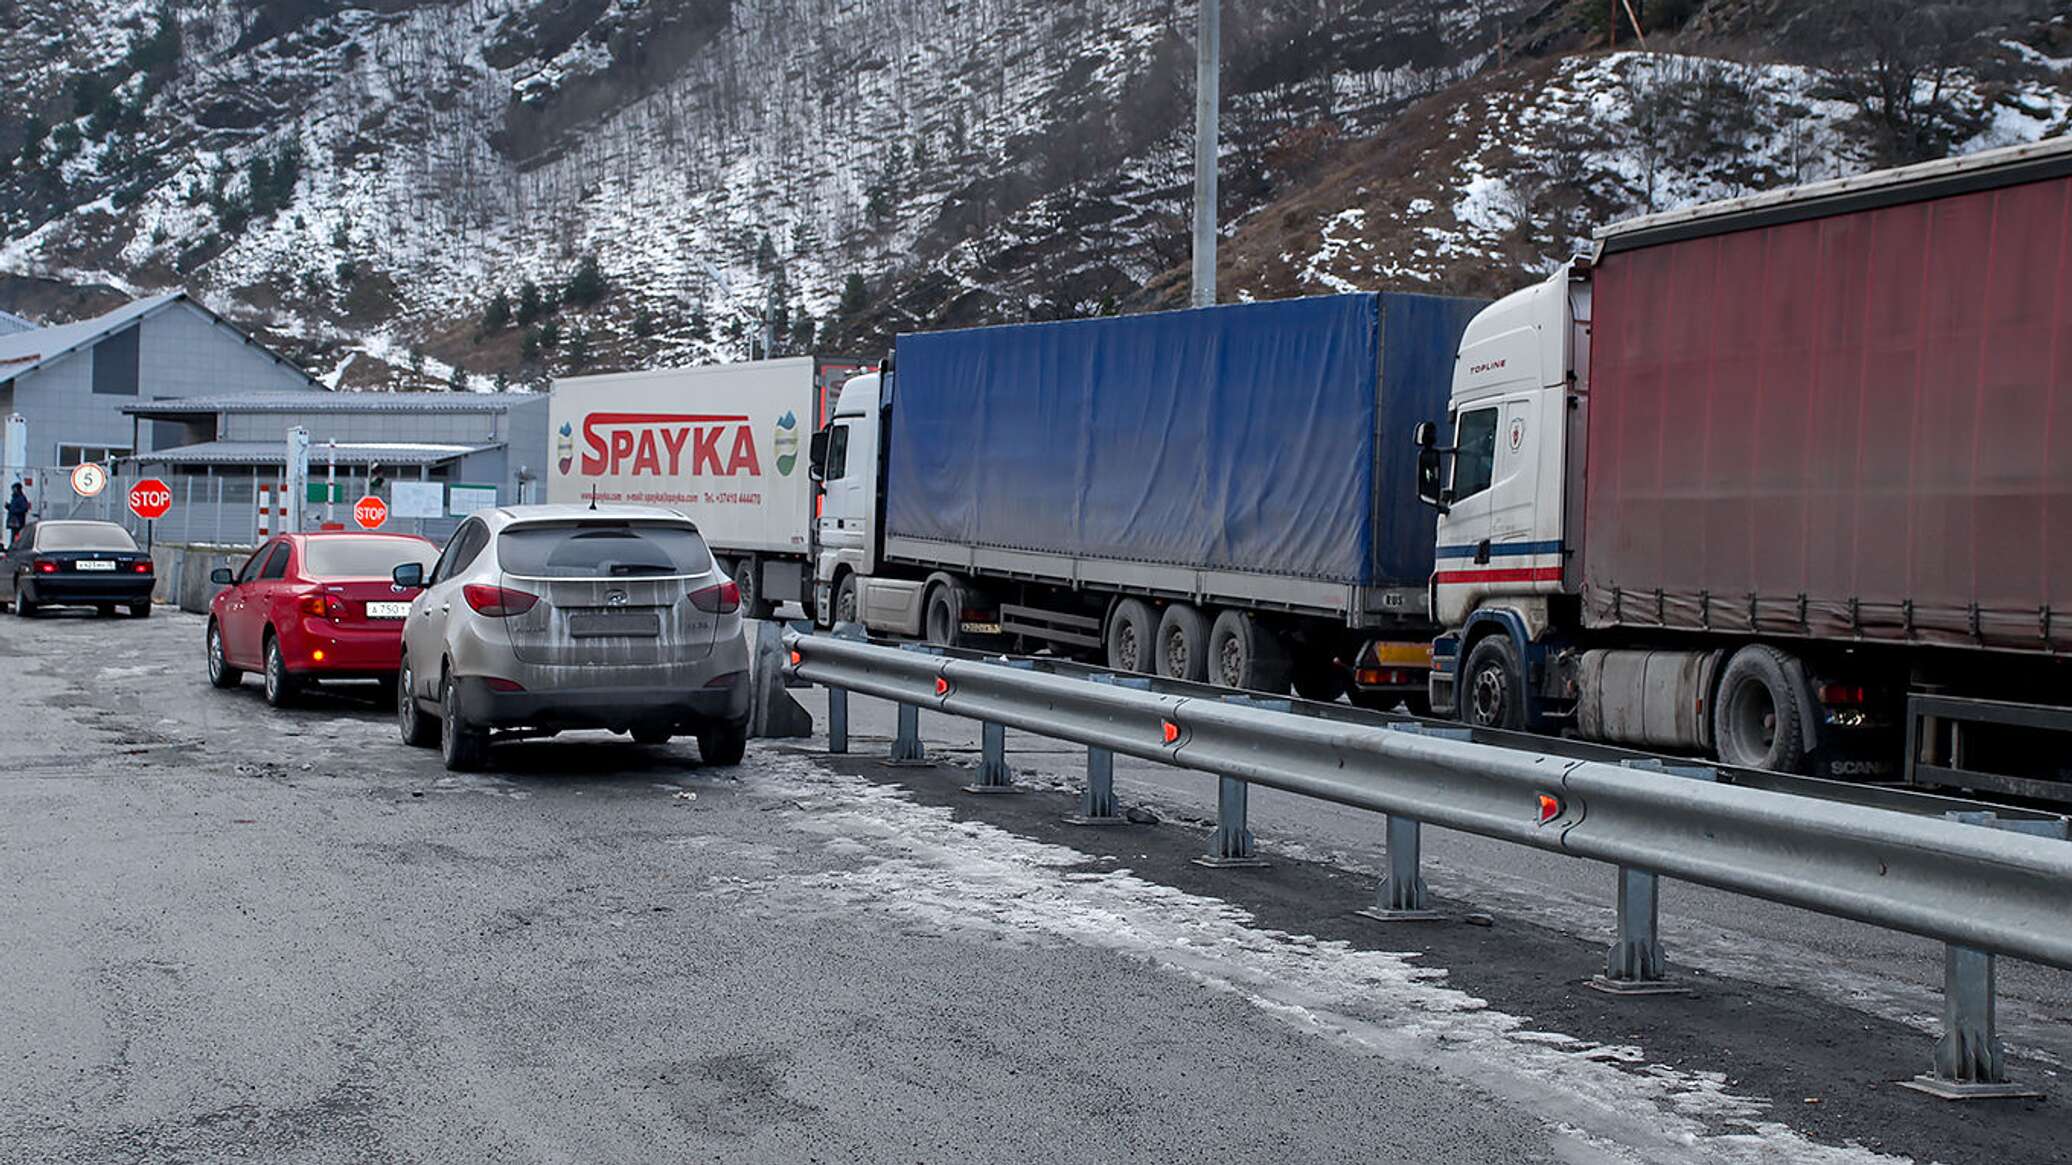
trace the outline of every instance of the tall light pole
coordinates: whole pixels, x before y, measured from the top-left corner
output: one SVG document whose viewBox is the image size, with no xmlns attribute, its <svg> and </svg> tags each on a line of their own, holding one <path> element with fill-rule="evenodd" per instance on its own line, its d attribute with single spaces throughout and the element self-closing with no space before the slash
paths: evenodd
<svg viewBox="0 0 2072 1165">
<path fill-rule="evenodd" d="M 1196 306 L 1212 306 L 1216 301 L 1216 269 L 1218 178 L 1220 29 L 1220 0 L 1199 0 L 1199 18 L 1197 74 L 1197 128 L 1193 230 L 1192 302 Z"/>
</svg>

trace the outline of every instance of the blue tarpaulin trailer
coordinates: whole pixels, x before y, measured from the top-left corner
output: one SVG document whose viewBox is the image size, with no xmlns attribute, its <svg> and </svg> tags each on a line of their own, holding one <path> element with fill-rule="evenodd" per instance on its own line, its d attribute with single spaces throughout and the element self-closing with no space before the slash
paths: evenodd
<svg viewBox="0 0 2072 1165">
<path fill-rule="evenodd" d="M 1354 629 L 1426 621 L 1426 587 L 1433 565 L 1432 512 L 1415 499 L 1415 423 L 1444 415 L 1459 336 L 1485 301 L 1412 294 L 1339 295 L 1132 316 L 901 335 L 886 410 L 884 555 L 892 562 L 968 576 L 1038 581 L 1072 588 L 1327 617 Z"/>
</svg>

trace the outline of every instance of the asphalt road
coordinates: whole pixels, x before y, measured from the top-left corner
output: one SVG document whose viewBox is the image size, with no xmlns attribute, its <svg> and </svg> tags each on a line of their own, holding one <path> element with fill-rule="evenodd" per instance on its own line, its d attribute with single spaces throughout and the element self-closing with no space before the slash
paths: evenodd
<svg viewBox="0 0 2072 1165">
<path fill-rule="evenodd" d="M 2061 1103 L 1954 1108 L 1888 1087 L 1926 1057 L 1923 1038 L 1879 1009 L 1703 971 L 1697 999 L 1636 1007 L 1576 989 L 1595 948 L 1526 899 L 1482 902 L 1496 925 L 1377 929 L 1351 914 L 1370 891 L 1361 844 L 1341 864 L 1280 853 L 1273 869 L 1235 873 L 1191 866 L 1202 836 L 1186 823 L 1078 832 L 1058 823 L 1065 793 L 977 799 L 954 792 L 963 772 L 824 757 L 818 742 L 757 742 L 738 770 L 703 771 L 690 743 L 647 749 L 600 735 L 500 746 L 494 774 L 458 779 L 396 740 L 387 712 L 359 693 L 319 693 L 290 713 L 268 711 L 255 688 L 216 693 L 201 678 L 201 620 L 161 611 L 154 620 L 0 619 L 0 934 L 0 1159 L 29 1161 L 1366 1161 L 1440 1162 L 2062 1160 Z M 1269 844 L 1304 836 L 1323 854 L 1372 827 L 1265 803 L 1258 822 Z M 1130 769 L 1124 791 L 1182 809 L 1197 780 Z M 1443 891 L 1478 855 L 1445 843 Z M 2026 1059 L 2022 1073 L 2058 1090 L 2053 1065 Z M 946 754 L 964 727 L 942 720 L 929 728 Z M 1836 972 L 1882 982 L 1894 969 L 1853 964 Z"/>
</svg>

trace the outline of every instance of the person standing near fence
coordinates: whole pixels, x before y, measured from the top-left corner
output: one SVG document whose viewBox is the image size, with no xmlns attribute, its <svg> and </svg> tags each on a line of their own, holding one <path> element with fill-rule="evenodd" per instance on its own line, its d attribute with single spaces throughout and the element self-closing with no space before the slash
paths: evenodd
<svg viewBox="0 0 2072 1165">
<path fill-rule="evenodd" d="M 5 522 L 7 534 L 7 545 L 11 548 L 26 524 L 30 503 L 23 490 L 21 485 L 18 481 L 12 485 L 11 493 L 5 507 Z"/>
</svg>

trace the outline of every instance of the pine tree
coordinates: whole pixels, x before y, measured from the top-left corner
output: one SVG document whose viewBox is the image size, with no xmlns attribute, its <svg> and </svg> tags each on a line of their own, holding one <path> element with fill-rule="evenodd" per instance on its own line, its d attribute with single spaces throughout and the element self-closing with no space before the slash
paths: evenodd
<svg viewBox="0 0 2072 1165">
<path fill-rule="evenodd" d="M 636 336 L 643 338 L 651 336 L 655 330 L 655 321 L 649 308 L 644 304 L 637 307 L 632 323 L 632 327 Z"/>
<path fill-rule="evenodd" d="M 837 311 L 840 316 L 852 316 L 862 311 L 868 304 L 867 293 L 863 278 L 859 273 L 852 272 L 846 278 Z"/>
<path fill-rule="evenodd" d="M 413 383 L 413 387 L 421 386 L 425 376 L 426 362 L 426 356 L 421 348 L 413 346 L 410 351 L 409 358 L 409 365 Z"/>
<path fill-rule="evenodd" d="M 466 392 L 470 390 L 470 376 L 462 366 L 457 362 L 453 365 L 447 387 L 450 392 Z"/>
<path fill-rule="evenodd" d="M 775 247 L 768 232 L 764 231 L 761 235 L 756 248 L 754 259 L 759 272 L 768 272 L 776 263 L 777 259 Z"/>
<path fill-rule="evenodd" d="M 522 363 L 529 365 L 534 363 L 538 360 L 541 348 L 540 337 L 540 330 L 536 328 L 526 328 L 522 335 L 520 357 Z"/>
<path fill-rule="evenodd" d="M 584 256 L 574 276 L 565 285 L 561 295 L 561 302 L 578 306 L 593 305 L 603 298 L 607 287 L 595 253 Z"/>
<path fill-rule="evenodd" d="M 543 307 L 540 289 L 534 281 L 527 279 L 520 286 L 515 320 L 522 327 L 531 325 L 541 317 Z"/>
<path fill-rule="evenodd" d="M 511 380 L 508 372 L 499 368 L 494 377 L 492 383 L 493 390 L 499 393 L 508 392 L 511 388 Z"/>
<path fill-rule="evenodd" d="M 811 352 L 814 343 L 817 324 L 815 318 L 802 304 L 791 322 L 790 330 L 795 347 L 801 353 Z"/>
<path fill-rule="evenodd" d="M 559 348 L 562 338 L 561 328 L 557 320 L 549 319 L 538 329 L 538 342 L 540 347 L 551 350 Z"/>
<path fill-rule="evenodd" d="M 485 308 L 482 320 L 483 331 L 491 333 L 499 332 L 510 324 L 512 311 L 510 299 L 503 289 L 499 288 L 493 295 Z"/>
<path fill-rule="evenodd" d="M 709 341 L 712 336 L 710 322 L 704 310 L 700 307 L 693 309 L 690 319 L 688 330 L 691 338 L 698 341 Z"/>
<path fill-rule="evenodd" d="M 590 336 L 587 328 L 576 326 L 570 330 L 564 350 L 564 354 L 570 367 L 577 370 L 585 369 L 589 364 L 591 359 Z"/>
</svg>

